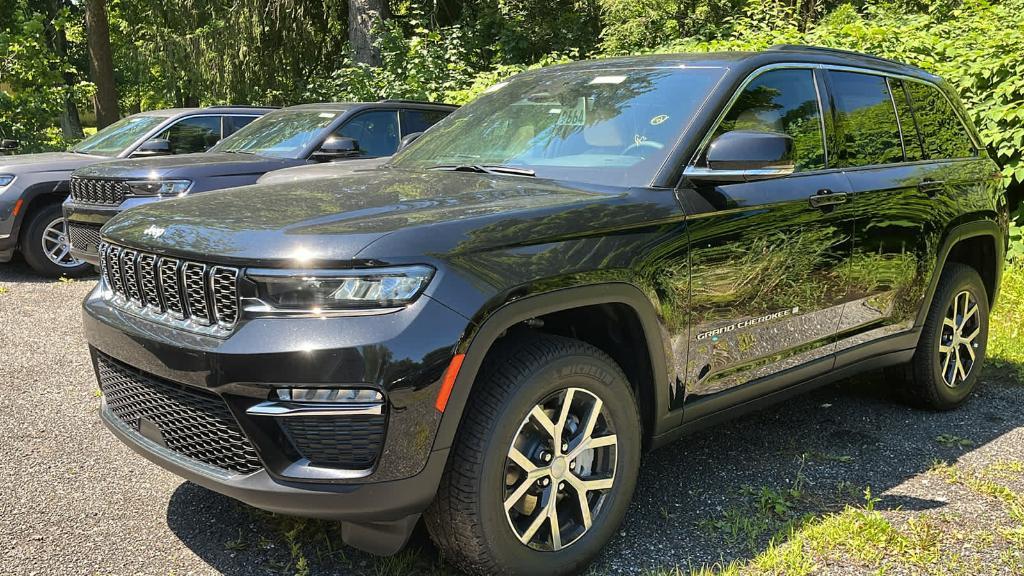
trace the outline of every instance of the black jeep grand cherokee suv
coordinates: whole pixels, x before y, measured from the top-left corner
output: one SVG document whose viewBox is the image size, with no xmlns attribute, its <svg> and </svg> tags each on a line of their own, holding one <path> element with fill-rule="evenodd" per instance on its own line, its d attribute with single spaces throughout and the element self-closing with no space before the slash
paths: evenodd
<svg viewBox="0 0 1024 576">
<path fill-rule="evenodd" d="M 118 437 L 151 460 L 201 485 L 267 510 L 342 520 L 346 542 L 381 554 L 397 551 L 421 516 L 448 560 L 473 573 L 564 574 L 581 570 L 614 535 L 630 500 L 644 452 L 709 423 L 867 368 L 900 367 L 910 399 L 941 410 L 961 404 L 976 385 L 1007 239 L 1007 208 L 996 165 L 986 155 L 957 98 L 941 80 L 915 68 L 867 56 L 781 46 L 761 53 L 648 56 L 575 63 L 526 73 L 499 85 L 437 125 L 382 169 L 338 179 L 246 188 L 148 205 L 116 217 L 103 230 L 103 280 L 84 303 L 86 331 L 103 395 L 101 416 Z"/>
</svg>

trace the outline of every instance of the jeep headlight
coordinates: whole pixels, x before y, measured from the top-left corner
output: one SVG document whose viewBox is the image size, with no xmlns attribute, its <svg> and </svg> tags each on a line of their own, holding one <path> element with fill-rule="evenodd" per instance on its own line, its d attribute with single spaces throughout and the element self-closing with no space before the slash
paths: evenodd
<svg viewBox="0 0 1024 576">
<path fill-rule="evenodd" d="M 155 180 L 151 181 L 131 181 L 126 183 L 130 194 L 134 196 L 180 196 L 186 194 L 192 186 L 192 181 L 188 180 Z"/>
<path fill-rule="evenodd" d="M 0 174 L 0 188 L 4 188 L 10 185 L 15 179 L 15 175 L 4 174 Z"/>
<path fill-rule="evenodd" d="M 259 299 L 273 310 L 319 313 L 331 311 L 391 308 L 403 306 L 415 300 L 427 286 L 434 273 L 434 268 L 422 265 L 416 266 L 335 270 L 305 270 L 249 269 L 246 276 L 257 284 Z"/>
</svg>

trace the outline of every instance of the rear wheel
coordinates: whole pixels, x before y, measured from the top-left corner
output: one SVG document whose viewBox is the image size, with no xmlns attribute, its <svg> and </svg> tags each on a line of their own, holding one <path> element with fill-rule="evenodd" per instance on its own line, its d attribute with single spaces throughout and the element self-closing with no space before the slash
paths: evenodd
<svg viewBox="0 0 1024 576">
<path fill-rule="evenodd" d="M 634 489 L 639 468 L 641 428 L 635 398 L 621 369 L 603 352 L 583 342 L 555 336 L 541 335 L 512 343 L 487 358 L 476 383 L 435 501 L 426 514 L 426 526 L 448 560 L 465 571 L 477 574 L 571 574 L 583 569 L 610 539 L 624 517 Z"/>
<path fill-rule="evenodd" d="M 960 263 L 949 263 L 942 274 L 914 357 L 907 369 L 907 394 L 913 403 L 929 408 L 943 410 L 955 408 L 964 402 L 976 386 L 978 375 L 985 359 L 989 318 L 988 295 L 981 277 L 974 268 Z"/>
<path fill-rule="evenodd" d="M 80 276 L 90 271 L 91 267 L 88 263 L 71 256 L 67 227 L 59 204 L 48 204 L 30 214 L 28 221 L 20 243 L 20 250 L 29 266 L 40 275 L 51 277 L 67 276 L 72 277 Z"/>
</svg>

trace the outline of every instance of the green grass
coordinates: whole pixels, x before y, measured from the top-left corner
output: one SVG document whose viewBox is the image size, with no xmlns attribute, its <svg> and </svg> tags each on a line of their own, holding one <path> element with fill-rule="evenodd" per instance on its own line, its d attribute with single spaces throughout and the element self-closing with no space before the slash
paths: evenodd
<svg viewBox="0 0 1024 576">
<path fill-rule="evenodd" d="M 987 354 L 995 365 L 1011 367 L 1016 373 L 1019 380 L 1024 381 L 1024 264 L 1008 264 L 1004 271 L 999 300 L 991 315 Z"/>
</svg>

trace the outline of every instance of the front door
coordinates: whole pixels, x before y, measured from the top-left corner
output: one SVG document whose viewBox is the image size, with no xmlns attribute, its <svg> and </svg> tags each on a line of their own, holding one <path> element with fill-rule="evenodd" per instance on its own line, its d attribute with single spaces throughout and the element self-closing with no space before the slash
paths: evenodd
<svg viewBox="0 0 1024 576">
<path fill-rule="evenodd" d="M 821 72 L 809 69 L 769 69 L 747 84 L 715 131 L 715 136 L 733 130 L 780 132 L 793 137 L 797 169 L 791 176 L 731 184 L 695 184 L 679 192 L 689 217 L 691 289 L 690 330 L 687 342 L 687 401 L 704 399 L 745 384 L 777 376 L 797 382 L 832 368 L 835 337 L 847 294 L 847 272 L 852 251 L 852 219 L 844 203 L 851 188 L 844 174 L 830 168 L 824 132 L 832 117 L 823 115 L 818 96 L 821 91 Z M 771 386 L 785 385 L 785 381 L 772 379 Z"/>
</svg>

